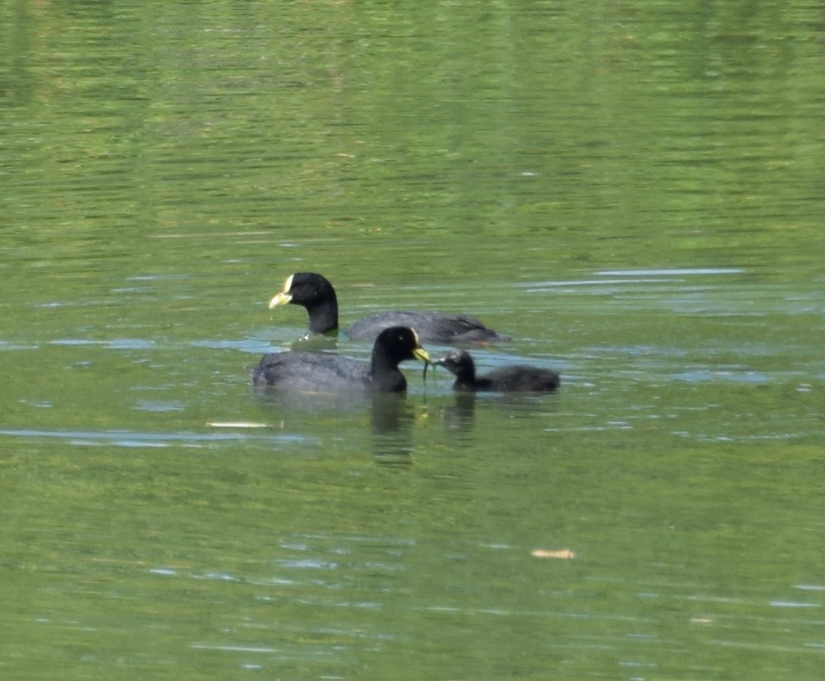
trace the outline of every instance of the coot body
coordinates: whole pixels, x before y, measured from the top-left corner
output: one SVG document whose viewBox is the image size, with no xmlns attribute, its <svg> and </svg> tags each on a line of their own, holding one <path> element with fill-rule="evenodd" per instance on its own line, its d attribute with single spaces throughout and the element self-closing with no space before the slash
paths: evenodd
<svg viewBox="0 0 825 681">
<path fill-rule="evenodd" d="M 374 344 L 370 363 L 328 353 L 319 353 L 299 351 L 287 351 L 264 355 L 252 375 L 253 383 L 258 386 L 274 386 L 279 388 L 309 392 L 337 392 L 350 390 L 384 392 L 403 392 L 407 386 L 406 379 L 398 367 L 401 362 L 414 359 L 429 362 L 431 358 L 421 345 L 415 331 L 406 327 L 392 327 L 381 332 Z"/>
<path fill-rule="evenodd" d="M 524 365 L 515 365 L 497 369 L 483 376 L 476 376 L 474 360 L 468 352 L 461 350 L 454 350 L 433 363 L 442 366 L 455 375 L 454 390 L 464 392 L 490 391 L 495 392 L 548 392 L 557 390 L 560 384 L 560 375 L 552 370 Z"/>
<path fill-rule="evenodd" d="M 477 319 L 468 315 L 413 311 L 388 311 L 374 314 L 356 321 L 347 331 L 347 335 L 354 340 L 373 341 L 383 329 L 398 326 L 403 326 L 415 329 L 420 341 L 447 344 L 487 343 L 508 339 L 489 328 Z M 274 296 L 269 303 L 270 309 L 285 304 L 295 304 L 306 308 L 309 318 L 309 331 L 315 333 L 330 334 L 338 331 L 338 305 L 336 292 L 331 283 L 322 275 L 310 272 L 297 272 L 288 277 L 281 292 Z"/>
</svg>

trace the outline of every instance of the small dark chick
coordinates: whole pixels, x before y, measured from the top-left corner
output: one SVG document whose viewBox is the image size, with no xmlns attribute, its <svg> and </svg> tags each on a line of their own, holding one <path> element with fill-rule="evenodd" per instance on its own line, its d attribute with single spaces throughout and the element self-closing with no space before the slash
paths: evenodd
<svg viewBox="0 0 825 681">
<path fill-rule="evenodd" d="M 454 390 L 464 392 L 488 391 L 493 392 L 547 392 L 557 390 L 560 385 L 560 375 L 552 370 L 522 365 L 509 366 L 497 369 L 483 376 L 476 376 L 475 363 L 470 354 L 462 350 L 454 350 L 433 363 L 442 366 L 449 370 L 456 378 L 453 386 Z"/>
</svg>

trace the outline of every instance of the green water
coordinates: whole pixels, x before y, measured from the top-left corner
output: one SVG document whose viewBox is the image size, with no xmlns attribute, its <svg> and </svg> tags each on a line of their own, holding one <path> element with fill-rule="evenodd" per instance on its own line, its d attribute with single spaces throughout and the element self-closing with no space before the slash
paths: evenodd
<svg viewBox="0 0 825 681">
<path fill-rule="evenodd" d="M 825 324 L 825 104 L 822 99 L 825 39 L 821 9 L 804 3 L 564 2 L 79 3 L 0 1 L 0 572 L 0 677 L 12 679 L 737 679 L 821 679 L 825 657 L 823 331 Z M 306 326 L 303 310 L 265 306 L 293 270 L 323 271 L 337 285 L 343 323 L 389 307 L 468 311 L 514 340 L 473 352 L 482 370 L 520 361 L 559 369 L 564 383 L 558 395 L 454 397 L 446 374 L 406 365 L 410 393 L 400 400 L 295 398 L 254 392 L 246 370 L 263 352 L 290 347 Z M 366 359 L 369 348 L 341 337 L 337 351 Z"/>
</svg>

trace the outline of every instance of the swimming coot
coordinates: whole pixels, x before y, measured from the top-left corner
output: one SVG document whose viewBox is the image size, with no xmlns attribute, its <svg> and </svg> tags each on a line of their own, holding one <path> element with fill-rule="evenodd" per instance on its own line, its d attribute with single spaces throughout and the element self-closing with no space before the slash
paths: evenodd
<svg viewBox="0 0 825 681">
<path fill-rule="evenodd" d="M 443 357 L 435 361 L 434 364 L 443 366 L 456 376 L 453 388 L 457 391 L 467 392 L 484 391 L 504 392 L 553 391 L 560 386 L 560 375 L 552 370 L 521 365 L 508 366 L 495 370 L 484 376 L 477 377 L 474 362 L 470 354 L 462 350 L 454 350 Z"/>
<path fill-rule="evenodd" d="M 375 341 L 370 363 L 331 354 L 300 351 L 289 351 L 267 354 L 263 356 L 259 364 L 253 371 L 253 383 L 258 386 L 275 386 L 294 390 L 322 392 L 326 391 L 369 390 L 380 392 L 400 392 L 405 391 L 408 383 L 398 367 L 402 361 L 414 359 L 429 362 L 431 357 L 421 346 L 416 332 L 407 327 L 391 327 L 381 332 Z"/>
<path fill-rule="evenodd" d="M 309 330 L 314 333 L 322 333 L 336 332 L 338 328 L 338 308 L 336 292 L 331 284 L 326 278 L 319 274 L 299 272 L 289 276 L 284 283 L 283 290 L 273 297 L 268 305 L 270 309 L 289 303 L 299 305 L 306 309 L 309 317 Z"/>
<path fill-rule="evenodd" d="M 508 339 L 486 327 L 478 320 L 470 316 L 434 312 L 388 311 L 374 314 L 357 321 L 347 331 L 348 336 L 355 340 L 374 340 L 382 329 L 394 326 L 404 326 L 416 329 L 421 341 L 451 344 L 490 342 Z M 291 275 L 286 279 L 283 290 L 273 297 L 269 304 L 270 309 L 288 303 L 304 306 L 309 314 L 309 331 L 316 333 L 330 333 L 338 330 L 338 308 L 336 292 L 330 282 L 322 275 L 316 273 L 300 272 Z"/>
</svg>

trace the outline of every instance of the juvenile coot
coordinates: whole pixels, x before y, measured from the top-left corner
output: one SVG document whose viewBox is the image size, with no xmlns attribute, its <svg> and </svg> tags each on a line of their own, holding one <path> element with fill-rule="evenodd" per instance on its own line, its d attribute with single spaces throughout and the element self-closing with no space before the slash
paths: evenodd
<svg viewBox="0 0 825 681">
<path fill-rule="evenodd" d="M 452 388 L 457 391 L 467 392 L 484 391 L 504 392 L 553 391 L 560 386 L 560 375 L 552 370 L 521 365 L 509 366 L 495 370 L 484 376 L 477 377 L 474 362 L 470 354 L 462 350 L 454 350 L 443 357 L 435 361 L 434 364 L 443 366 L 457 377 Z"/>
<path fill-rule="evenodd" d="M 470 316 L 434 312 L 388 311 L 374 314 L 357 321 L 347 331 L 348 336 L 355 340 L 374 340 L 383 329 L 394 326 L 404 326 L 416 329 L 421 341 L 451 344 L 490 342 L 508 339 L 485 326 L 478 320 Z M 269 304 L 270 309 L 288 303 L 304 306 L 309 314 L 309 331 L 316 333 L 330 333 L 338 330 L 338 307 L 336 293 L 331 283 L 323 276 L 317 273 L 299 272 L 291 275 L 286 279 L 283 290 L 273 297 Z"/>
<path fill-rule="evenodd" d="M 302 391 L 325 391 L 370 390 L 381 392 L 403 392 L 407 386 L 406 379 L 399 369 L 399 364 L 406 360 L 416 359 L 426 362 L 430 361 L 429 354 L 421 347 L 416 332 L 407 327 L 392 327 L 381 332 L 374 344 L 370 363 L 331 354 L 299 351 L 289 351 L 267 354 L 263 356 L 259 364 L 253 371 L 253 383 L 258 386 L 273 386 Z"/>
</svg>

